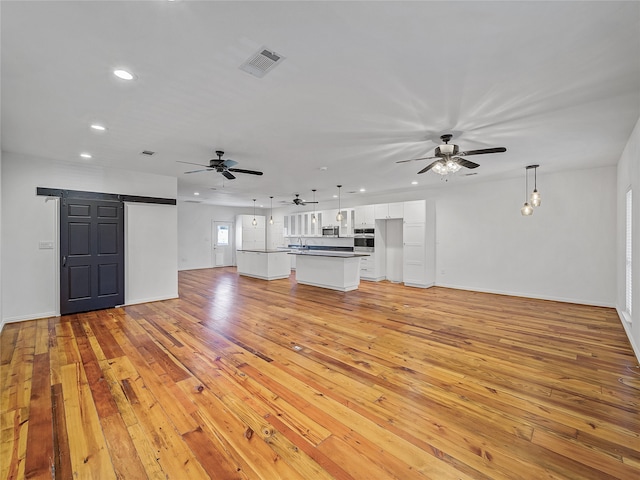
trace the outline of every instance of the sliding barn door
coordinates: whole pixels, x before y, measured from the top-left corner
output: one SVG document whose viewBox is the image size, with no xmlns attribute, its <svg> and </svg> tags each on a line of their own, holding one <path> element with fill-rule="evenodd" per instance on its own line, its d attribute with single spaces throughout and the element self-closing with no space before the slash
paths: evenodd
<svg viewBox="0 0 640 480">
<path fill-rule="evenodd" d="M 67 314 L 114 307 L 124 304 L 124 209 L 121 201 L 62 198 L 60 204 L 60 253 L 61 257 L 60 306 L 60 314 Z"/>
</svg>

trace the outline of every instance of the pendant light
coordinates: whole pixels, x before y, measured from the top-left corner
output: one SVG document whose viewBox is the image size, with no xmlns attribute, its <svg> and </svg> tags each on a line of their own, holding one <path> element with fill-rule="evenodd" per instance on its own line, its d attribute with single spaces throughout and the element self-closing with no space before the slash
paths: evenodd
<svg viewBox="0 0 640 480">
<path fill-rule="evenodd" d="M 253 217 L 252 224 L 253 226 L 257 226 L 257 222 L 258 223 L 255 217 L 256 199 L 253 199 L 254 204 L 253 209 Z"/>
<path fill-rule="evenodd" d="M 272 225 L 273 225 L 274 221 L 273 220 L 273 214 L 272 216 L 273 211 L 272 202 L 273 196 L 270 196 L 270 217 L 269 224 Z"/>
<path fill-rule="evenodd" d="M 541 203 L 541 196 L 537 189 L 537 169 L 540 165 L 532 165 L 526 168 L 530 169 L 528 168 L 533 168 L 534 170 L 534 189 L 530 197 L 530 202 L 533 207 L 539 207 Z"/>
<path fill-rule="evenodd" d="M 336 215 L 336 219 L 339 223 L 340 222 L 343 220 L 343 216 L 341 212 L 341 198 L 340 194 L 342 185 L 337 185 L 338 191 L 338 197 L 339 201 L 338 214 Z"/>
<path fill-rule="evenodd" d="M 313 198 L 314 210 L 311 219 L 311 221 L 314 225 L 316 222 L 316 216 L 315 212 L 316 208 L 315 206 L 316 204 L 315 199 L 315 195 L 316 189 L 312 189 L 313 194 Z"/>
<path fill-rule="evenodd" d="M 528 171 L 531 167 L 526 167 L 525 174 L 525 181 L 526 185 L 525 194 L 525 202 L 523 206 L 520 211 L 523 216 L 529 216 L 533 214 L 533 207 L 527 202 L 528 196 Z"/>
</svg>

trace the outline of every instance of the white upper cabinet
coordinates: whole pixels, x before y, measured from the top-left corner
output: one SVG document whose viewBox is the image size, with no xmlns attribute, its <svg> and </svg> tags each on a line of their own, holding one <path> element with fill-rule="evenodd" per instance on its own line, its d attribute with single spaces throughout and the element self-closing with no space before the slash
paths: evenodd
<svg viewBox="0 0 640 480">
<path fill-rule="evenodd" d="M 378 204 L 374 205 L 375 219 L 399 219 L 404 217 L 404 202 L 395 202 L 397 203 L 382 204 Z"/>
<path fill-rule="evenodd" d="M 368 226 L 373 226 L 375 223 L 375 209 L 374 205 L 366 205 L 360 206 L 354 208 L 355 214 L 355 219 L 354 228 L 358 228 Z"/>
<path fill-rule="evenodd" d="M 236 249 L 241 250 L 264 250 L 266 247 L 266 220 L 265 216 L 259 215 L 238 215 L 236 218 Z M 257 225 L 253 225 L 254 218 L 256 219 Z"/>
<path fill-rule="evenodd" d="M 422 223 L 426 221 L 426 204 L 425 200 L 418 200 L 416 201 L 410 201 L 404 202 L 404 212 L 403 217 L 405 222 L 414 223 Z"/>
</svg>

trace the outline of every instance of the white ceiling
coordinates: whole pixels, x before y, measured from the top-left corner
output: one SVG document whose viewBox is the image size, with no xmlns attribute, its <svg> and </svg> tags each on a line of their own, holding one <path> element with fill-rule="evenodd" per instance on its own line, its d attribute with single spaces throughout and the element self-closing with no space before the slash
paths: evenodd
<svg viewBox="0 0 640 480">
<path fill-rule="evenodd" d="M 481 164 L 475 177 L 456 176 L 451 182 L 474 182 L 493 178 L 523 176 L 525 165 L 540 164 L 539 173 L 615 164 L 640 114 L 640 2 L 626 2 L 244 2 L 162 1 L 1 2 L 2 150 L 59 160 L 177 176 L 180 199 L 193 199 L 193 191 L 200 191 L 200 200 L 225 205 L 252 205 L 252 197 L 265 204 L 274 196 L 274 206 L 298 193 L 309 200 L 314 187 L 318 201 L 329 200 L 341 183 L 345 194 L 366 187 L 368 196 L 443 185 L 439 176 L 432 172 L 416 175 L 428 162 L 394 163 L 401 160 L 432 155 L 441 133 L 451 133 L 462 150 L 505 146 L 508 152 L 468 158 Z M 264 171 L 262 178 L 240 174 L 232 182 L 213 172 L 184 175 L 194 167 L 176 161 L 207 164 L 218 148 L 238 162 L 237 168 Z M 239 66 L 263 45 L 287 58 L 261 80 L 240 70 Z M 111 75 L 115 67 L 126 67 L 137 75 L 137 81 L 127 83 Z M 104 122 L 109 131 L 99 135 L 88 128 L 92 122 Z M 84 150 L 94 155 L 90 161 L 78 157 Z M 151 158 L 140 154 L 143 149 L 158 152 Z"/>
</svg>

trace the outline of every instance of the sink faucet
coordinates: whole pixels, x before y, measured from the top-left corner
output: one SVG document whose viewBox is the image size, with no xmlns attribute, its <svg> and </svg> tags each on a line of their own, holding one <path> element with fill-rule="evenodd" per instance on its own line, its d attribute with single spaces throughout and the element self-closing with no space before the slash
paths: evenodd
<svg viewBox="0 0 640 480">
<path fill-rule="evenodd" d="M 304 241 L 302 237 L 303 236 L 299 236 L 297 240 L 298 240 L 298 244 L 300 247 L 301 248 L 305 248 Z"/>
</svg>

